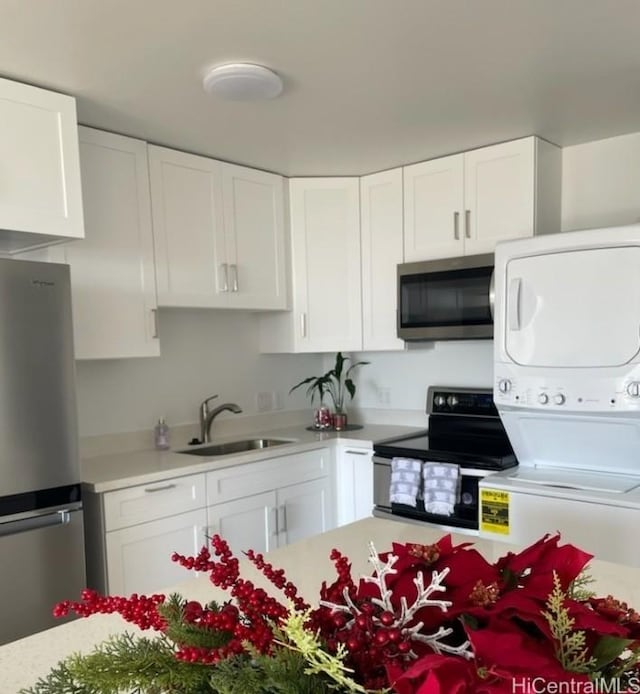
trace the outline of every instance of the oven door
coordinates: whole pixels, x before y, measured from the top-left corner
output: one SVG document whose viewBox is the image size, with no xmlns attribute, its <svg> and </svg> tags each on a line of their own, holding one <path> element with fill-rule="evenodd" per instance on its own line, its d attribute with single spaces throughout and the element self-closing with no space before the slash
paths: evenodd
<svg viewBox="0 0 640 694">
<path fill-rule="evenodd" d="M 419 498 L 415 507 L 390 502 L 391 464 L 391 459 L 378 456 L 374 456 L 374 503 L 379 515 L 390 515 L 400 518 L 430 523 L 444 529 L 453 528 L 459 528 L 477 532 L 479 528 L 479 481 L 487 475 L 487 471 L 470 468 L 460 468 L 460 491 L 459 500 L 454 509 L 454 513 L 450 515 L 435 514 L 426 512 L 423 501 Z"/>
<path fill-rule="evenodd" d="M 493 338 L 492 294 L 493 254 L 481 255 L 405 264 L 398 266 L 398 336 L 405 340 L 432 340 Z"/>
</svg>

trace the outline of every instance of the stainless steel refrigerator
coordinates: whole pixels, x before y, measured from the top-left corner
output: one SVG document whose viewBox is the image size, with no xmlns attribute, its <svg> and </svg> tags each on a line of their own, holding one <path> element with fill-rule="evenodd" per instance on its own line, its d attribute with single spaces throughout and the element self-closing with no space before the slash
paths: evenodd
<svg viewBox="0 0 640 694">
<path fill-rule="evenodd" d="M 65 265 L 0 259 L 0 644 L 55 625 L 51 607 L 59 600 L 77 597 L 85 582 L 84 536 L 78 452 L 75 383 L 69 268 Z"/>
</svg>

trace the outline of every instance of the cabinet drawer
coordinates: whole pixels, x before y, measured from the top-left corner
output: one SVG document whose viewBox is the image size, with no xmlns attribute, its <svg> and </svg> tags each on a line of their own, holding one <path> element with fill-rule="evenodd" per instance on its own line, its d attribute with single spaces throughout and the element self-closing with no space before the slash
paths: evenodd
<svg viewBox="0 0 640 694">
<path fill-rule="evenodd" d="M 215 504 L 273 490 L 283 486 L 329 476 L 331 451 L 328 447 L 270 459 L 233 468 L 207 473 L 207 505 Z"/>
<path fill-rule="evenodd" d="M 105 531 L 109 531 L 205 507 L 205 474 L 198 474 L 160 481 L 111 492 L 104 494 L 104 509 Z"/>
</svg>

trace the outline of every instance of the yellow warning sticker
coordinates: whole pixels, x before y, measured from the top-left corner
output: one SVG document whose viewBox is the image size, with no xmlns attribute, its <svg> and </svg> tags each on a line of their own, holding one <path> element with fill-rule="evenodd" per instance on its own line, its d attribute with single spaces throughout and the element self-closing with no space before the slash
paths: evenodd
<svg viewBox="0 0 640 694">
<path fill-rule="evenodd" d="M 489 489 L 481 489 L 480 529 L 483 531 L 507 535 L 510 533 L 509 524 L 509 492 Z"/>
</svg>

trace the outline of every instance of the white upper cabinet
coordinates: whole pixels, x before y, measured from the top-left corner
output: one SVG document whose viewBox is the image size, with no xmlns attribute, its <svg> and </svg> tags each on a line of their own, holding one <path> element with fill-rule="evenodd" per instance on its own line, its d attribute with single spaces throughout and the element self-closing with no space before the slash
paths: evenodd
<svg viewBox="0 0 640 694">
<path fill-rule="evenodd" d="M 156 322 L 156 293 L 146 143 L 142 141 L 84 127 L 79 130 L 86 234 L 85 240 L 64 246 L 64 261 L 70 264 L 73 304 L 74 336 L 76 358 L 85 359 L 159 356 L 160 351 Z"/>
<path fill-rule="evenodd" d="M 493 252 L 498 241 L 560 230 L 561 149 L 534 136 L 522 139 L 482 148 L 404 168 L 405 248 L 405 262 Z"/>
<path fill-rule="evenodd" d="M 397 265 L 403 262 L 403 184 L 402 169 L 398 168 L 360 178 L 361 220 L 362 297 L 363 351 L 380 350 L 404 350 L 404 342 L 397 338 L 396 323 L 397 295 Z"/>
<path fill-rule="evenodd" d="M 464 241 L 462 235 L 462 218 L 464 214 L 463 182 L 464 178 L 464 154 L 459 154 L 404 167 L 404 258 L 405 262 L 458 255 L 462 255 L 464 251 Z"/>
<path fill-rule="evenodd" d="M 355 177 L 343 178 L 305 178 L 289 180 L 292 267 L 293 273 L 293 311 L 286 314 L 262 316 L 260 337 L 262 352 L 312 352 L 357 351 L 362 348 L 359 179 Z"/>
<path fill-rule="evenodd" d="M 288 295 L 286 263 L 283 177 L 240 166 L 223 163 L 222 168 L 225 235 L 229 278 L 229 306 L 248 309 L 286 309 L 288 304 Z"/>
<path fill-rule="evenodd" d="M 0 169 L 0 250 L 10 253 L 45 245 L 69 238 L 82 238 L 84 234 L 75 100 L 71 97 L 0 78 L 0 150 L 3 154 Z"/>
<path fill-rule="evenodd" d="M 287 305 L 283 179 L 279 176 L 165 148 L 149 146 L 149 159 L 159 304 L 166 306 L 260 309 L 285 309 Z"/>
<path fill-rule="evenodd" d="M 153 230 L 155 243 L 158 302 L 164 306 L 221 307 L 226 305 L 230 284 L 224 237 L 221 162 L 149 144 L 148 150 L 152 204 Z"/>
</svg>

